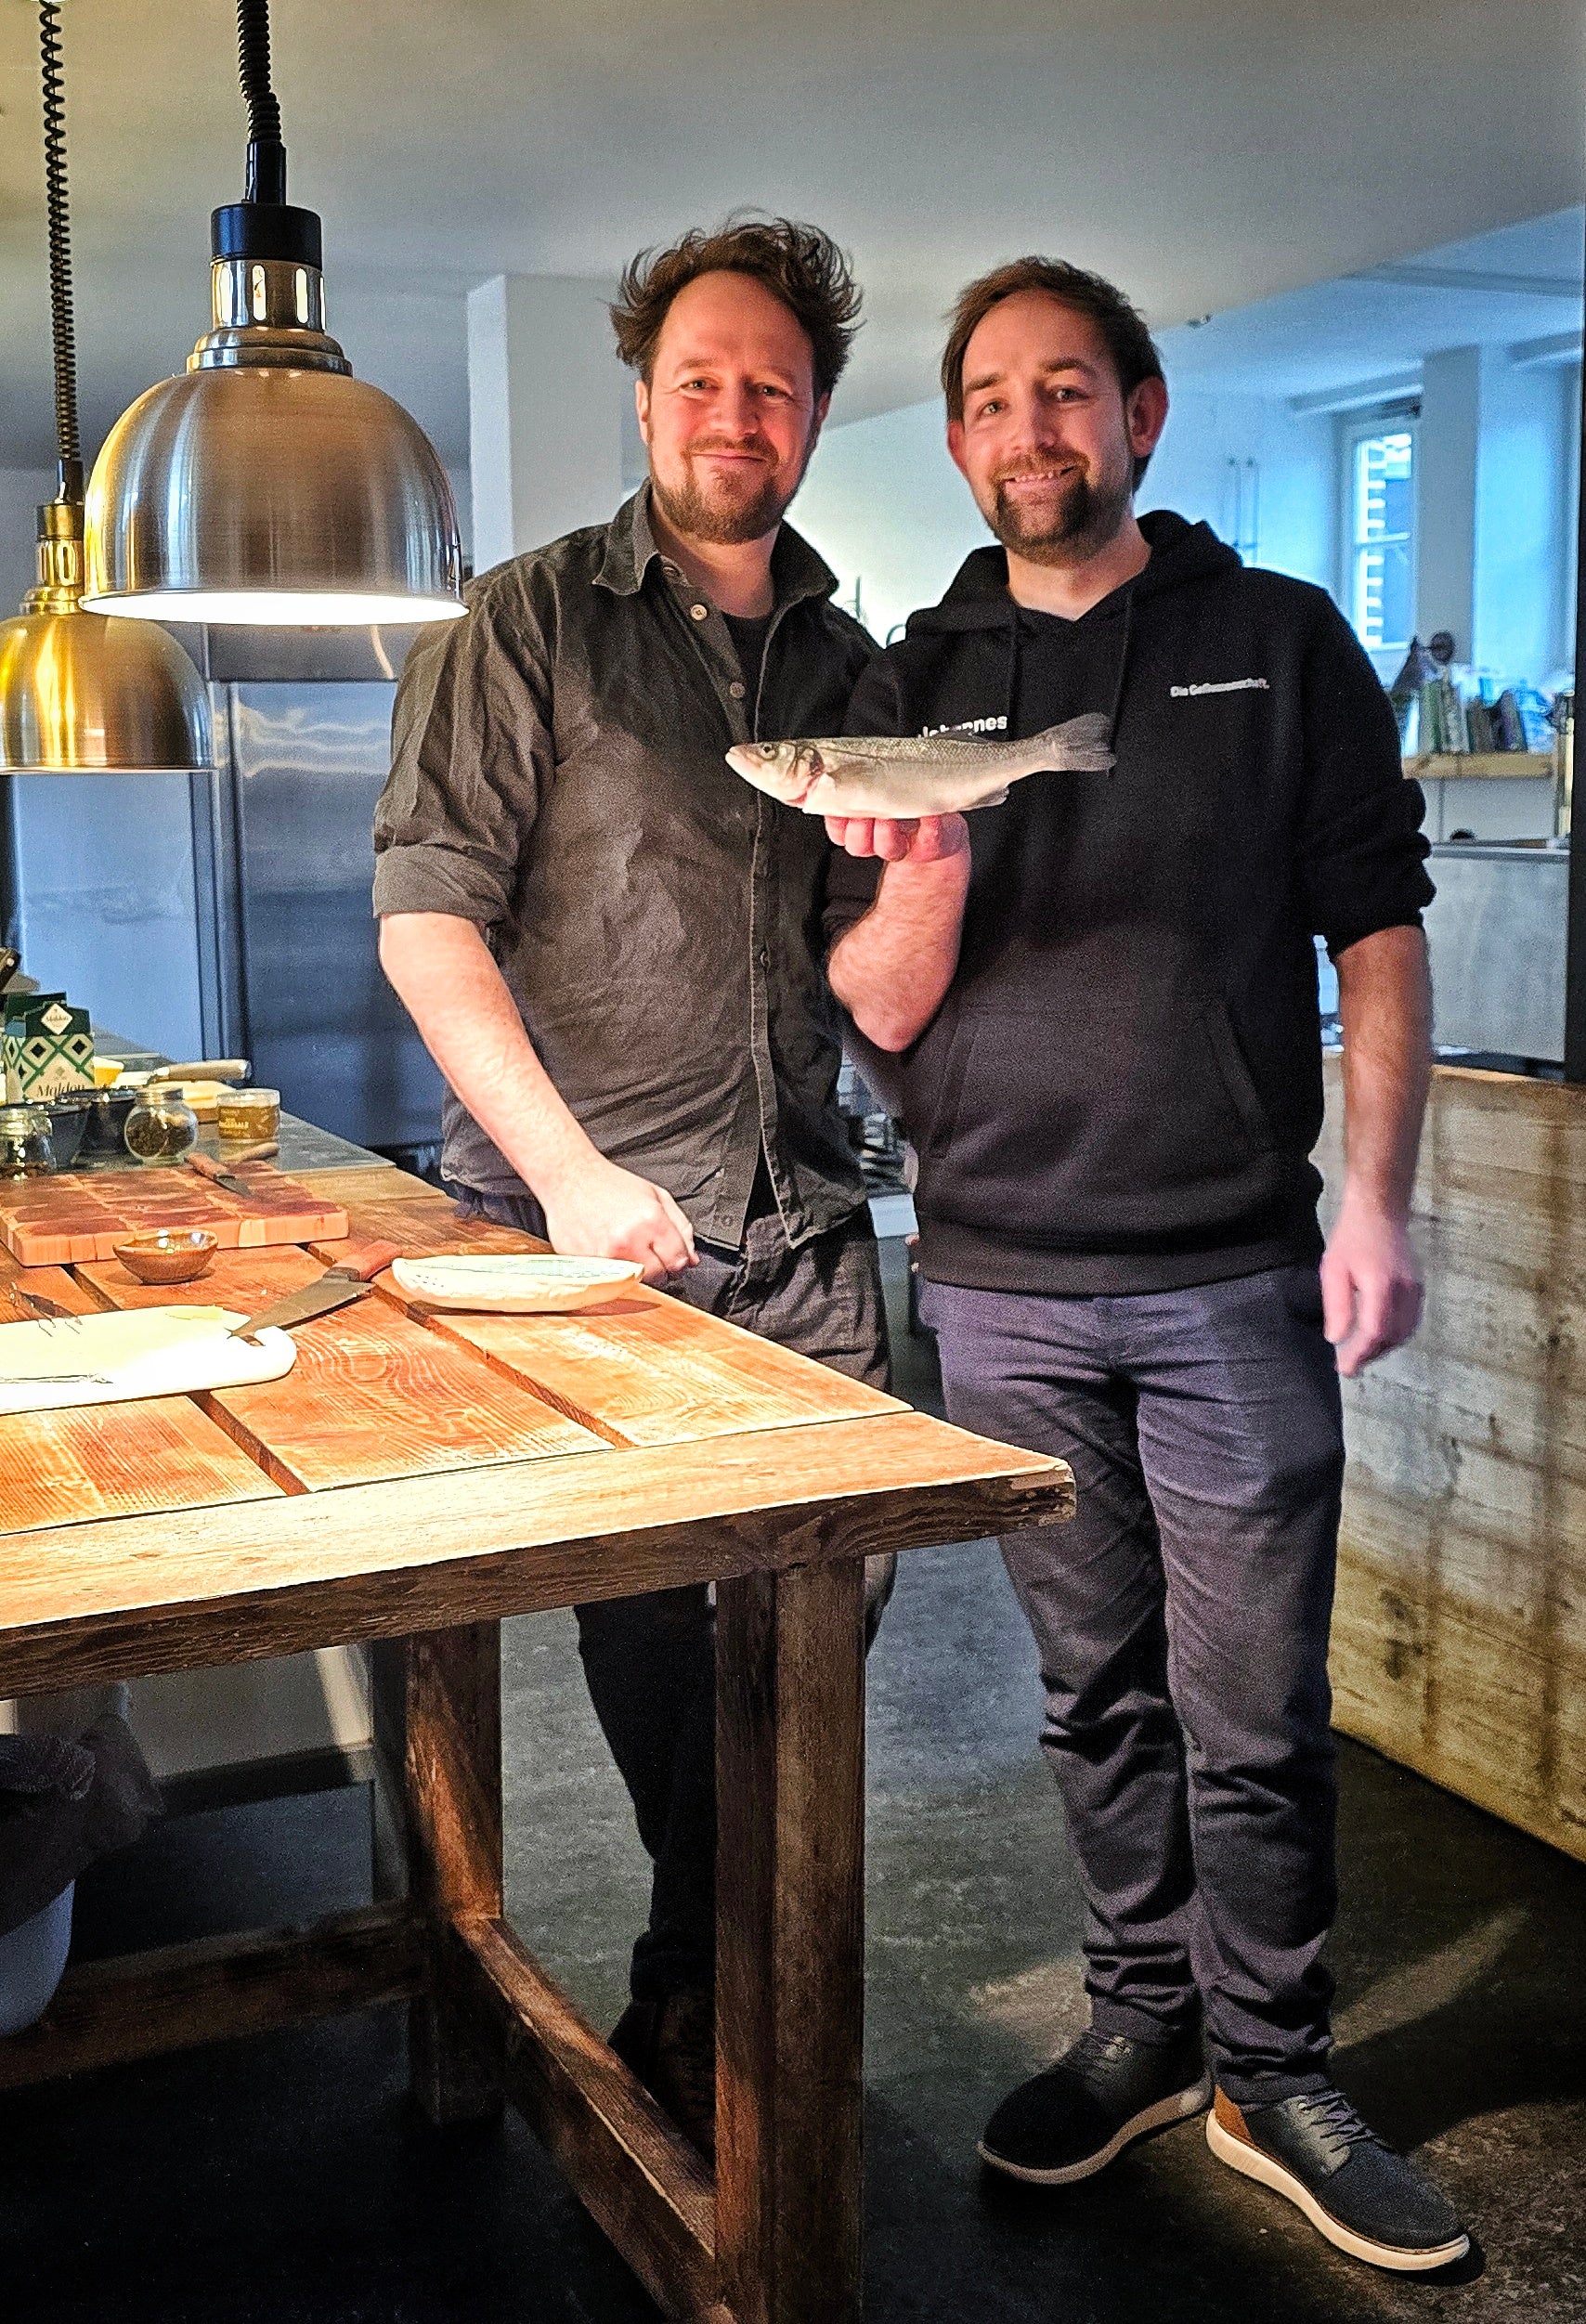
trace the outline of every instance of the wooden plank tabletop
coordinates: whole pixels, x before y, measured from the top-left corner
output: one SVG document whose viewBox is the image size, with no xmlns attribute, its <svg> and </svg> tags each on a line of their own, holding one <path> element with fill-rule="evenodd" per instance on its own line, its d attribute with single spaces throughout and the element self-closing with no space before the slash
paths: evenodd
<svg viewBox="0 0 1586 2324">
<path fill-rule="evenodd" d="M 703 1441 L 682 1461 L 673 1447 L 559 1457 L 284 1497 L 228 1511 L 224 1531 L 202 1512 L 85 1523 L 6 1539 L 0 1560 L 0 1696 L 119 1675 L 255 1658 L 353 1639 L 395 1636 L 750 1571 L 853 1557 L 1057 1521 L 1072 1508 L 1072 1481 L 1064 1463 L 976 1437 L 923 1415 L 908 1411 Z"/>
<path fill-rule="evenodd" d="M 279 1497 L 280 1487 L 188 1397 L 170 1397 L 144 1402 L 0 1415 L 0 1535 L 131 1513 L 197 1508 Z M 28 1269 L 26 1286 L 74 1312 L 88 1312 L 98 1304 L 64 1268 Z M 0 1321 L 34 1319 L 26 1305 L 9 1296 L 22 1273 L 8 1256 L 0 1255 Z"/>
<path fill-rule="evenodd" d="M 417 1630 L 765 1568 L 970 1538 L 1066 1514 L 1072 1486 L 1064 1464 L 968 1435 L 661 1294 L 643 1290 L 579 1318 L 424 1317 L 384 1277 L 363 1301 L 298 1329 L 295 1368 L 277 1383 L 23 1419 L 33 1450 L 12 1464 L 24 1487 L 0 1500 L 0 1694 L 115 1674 L 179 1668 Z M 195 1285 L 140 1287 L 113 1260 L 47 1277 L 62 1305 L 227 1305 L 246 1313 L 319 1274 L 334 1242 L 317 1255 L 292 1249 L 224 1252 Z M 390 1240 L 407 1253 L 535 1247 L 514 1231 L 463 1219 L 445 1195 L 396 1172 L 318 1174 L 326 1196 L 344 1201 L 356 1238 Z"/>
<path fill-rule="evenodd" d="M 462 1344 L 531 1388 L 555 1408 L 614 1446 L 661 1445 L 908 1409 L 895 1399 L 643 1285 L 604 1306 L 573 1316 L 497 1317 L 436 1311 L 410 1298 L 387 1273 L 378 1288 L 417 1321 Z M 370 1200 L 339 1178 L 335 1190 L 349 1207 L 358 1237 L 395 1241 L 408 1257 L 447 1252 L 518 1251 L 548 1247 L 488 1221 L 461 1219 L 455 1203 L 421 1182 L 397 1174 Z M 320 1254 L 333 1264 L 334 1245 L 325 1244 Z"/>
<path fill-rule="evenodd" d="M 197 1401 L 269 1478 L 287 1491 L 313 1491 L 355 1483 L 566 1453 L 605 1450 L 604 1443 L 514 1380 L 502 1377 L 468 1352 L 410 1320 L 393 1303 L 374 1294 L 293 1331 L 297 1358 L 292 1371 L 274 1383 L 208 1392 Z M 219 1305 L 248 1314 L 325 1272 L 320 1261 L 295 1249 L 223 1252 L 195 1284 L 162 1287 L 139 1285 L 115 1260 L 81 1266 L 76 1275 L 104 1305 L 118 1308 L 188 1304 Z"/>
</svg>

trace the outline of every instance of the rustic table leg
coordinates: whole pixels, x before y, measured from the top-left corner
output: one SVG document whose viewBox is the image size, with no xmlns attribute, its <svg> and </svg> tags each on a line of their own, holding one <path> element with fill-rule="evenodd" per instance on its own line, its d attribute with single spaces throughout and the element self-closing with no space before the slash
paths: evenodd
<svg viewBox="0 0 1586 2324">
<path fill-rule="evenodd" d="M 415 2096 L 431 2121 L 441 2125 L 488 2117 L 501 2107 L 500 2079 L 488 2062 L 465 2040 L 442 1982 L 449 1949 L 443 1941 L 448 1925 L 460 1914 L 500 1916 L 503 1910 L 500 1624 L 488 1622 L 414 1636 L 407 1642 L 406 1776 L 411 1899 L 431 1924 L 432 1989 L 412 2009 L 410 2059 Z"/>
<path fill-rule="evenodd" d="M 718 1586 L 718 2148 L 716 2249 L 721 2299 L 737 2324 L 850 2324 L 860 2316 L 864 1769 L 863 1564 L 855 1560 L 745 1577 Z"/>
</svg>

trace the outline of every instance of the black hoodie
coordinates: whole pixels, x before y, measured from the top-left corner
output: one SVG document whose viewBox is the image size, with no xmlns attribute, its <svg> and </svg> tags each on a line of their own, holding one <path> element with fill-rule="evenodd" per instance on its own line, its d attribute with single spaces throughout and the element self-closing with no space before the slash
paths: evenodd
<svg viewBox="0 0 1586 2324">
<path fill-rule="evenodd" d="M 932 1024 L 900 1061 L 904 1126 L 917 1152 L 921 1266 L 932 1279 L 980 1287 L 1087 1293 L 1163 1291 L 1318 1255 L 1317 1175 L 1308 1159 L 1323 1117 L 1314 933 L 1336 954 L 1368 933 L 1418 922 L 1429 898 L 1419 786 L 1403 779 L 1394 715 L 1369 660 L 1325 591 L 1242 564 L 1206 527 L 1162 512 L 1142 520 L 1152 555 L 1141 574 L 1072 623 L 1021 613 L 1008 595 L 1003 551 L 972 553 L 939 606 L 912 617 L 904 638 L 862 678 L 847 725 L 857 734 L 963 729 L 1018 737 L 1083 710 L 1111 713 L 1117 764 L 1108 775 L 1033 775 L 970 819 L 972 870 L 958 972 Z M 827 933 L 834 940 L 868 907 L 878 866 L 839 856 L 833 864 Z"/>
</svg>

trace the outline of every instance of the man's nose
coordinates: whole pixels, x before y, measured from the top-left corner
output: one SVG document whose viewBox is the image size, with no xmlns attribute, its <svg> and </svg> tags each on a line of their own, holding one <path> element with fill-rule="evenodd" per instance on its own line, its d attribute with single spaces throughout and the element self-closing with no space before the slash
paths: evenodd
<svg viewBox="0 0 1586 2324">
<path fill-rule="evenodd" d="M 760 411 L 758 400 L 748 387 L 724 385 L 714 399 L 711 415 L 713 425 L 736 437 L 750 438 L 759 433 Z"/>
</svg>

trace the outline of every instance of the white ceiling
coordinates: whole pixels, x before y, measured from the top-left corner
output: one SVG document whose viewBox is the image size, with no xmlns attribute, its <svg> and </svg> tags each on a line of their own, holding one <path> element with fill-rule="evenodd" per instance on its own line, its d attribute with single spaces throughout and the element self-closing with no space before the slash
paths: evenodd
<svg viewBox="0 0 1586 2324">
<path fill-rule="evenodd" d="M 1317 284 L 1166 331 L 1162 340 L 1164 362 L 1174 387 L 1302 397 L 1413 369 L 1426 352 L 1459 345 L 1526 346 L 1567 335 L 1579 344 L 1582 328 L 1583 210 L 1577 205 L 1515 226 L 1419 253 L 1407 262 Z"/>
<path fill-rule="evenodd" d="M 1131 288 L 1159 328 L 1208 313 L 1206 360 L 1231 308 L 1566 209 L 1580 199 L 1586 17 L 1575 0 L 1152 0 L 1130 7 L 1107 0 L 276 0 L 276 63 L 295 199 L 323 212 L 332 321 L 358 369 L 408 403 L 453 464 L 467 459 L 462 299 L 468 286 L 500 269 L 607 276 L 639 245 L 745 202 L 816 217 L 852 249 L 869 293 L 870 319 L 833 419 L 852 419 L 930 394 L 942 307 L 969 272 L 1033 246 L 1098 265 Z M 84 426 L 89 449 L 125 400 L 179 363 L 207 318 L 207 212 L 240 192 L 242 144 L 229 0 L 68 0 L 65 14 Z M 52 451 L 34 7 L 30 0 L 0 3 L 0 466 L 43 465 Z M 1390 288 L 1384 318 L 1426 293 Z"/>
</svg>

